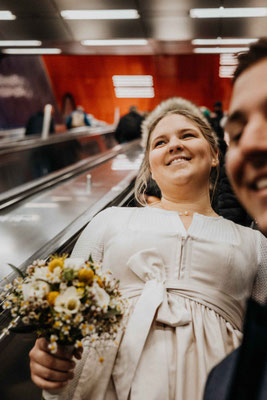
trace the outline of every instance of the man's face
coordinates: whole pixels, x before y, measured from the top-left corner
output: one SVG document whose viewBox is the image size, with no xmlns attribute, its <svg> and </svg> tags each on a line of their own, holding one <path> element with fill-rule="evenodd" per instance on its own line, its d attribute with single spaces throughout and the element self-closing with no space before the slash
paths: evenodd
<svg viewBox="0 0 267 400">
<path fill-rule="evenodd" d="M 225 128 L 229 135 L 230 141 L 226 161 L 226 165 L 228 174 L 234 189 L 239 199 L 248 212 L 257 222 L 262 231 L 267 234 L 267 57 L 249 68 L 241 74 L 235 82 L 229 112 L 229 118 Z"/>
</svg>

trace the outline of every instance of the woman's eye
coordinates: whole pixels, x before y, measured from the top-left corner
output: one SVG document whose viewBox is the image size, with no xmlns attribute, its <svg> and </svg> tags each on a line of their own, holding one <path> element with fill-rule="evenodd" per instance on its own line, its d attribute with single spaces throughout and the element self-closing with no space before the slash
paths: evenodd
<svg viewBox="0 0 267 400">
<path fill-rule="evenodd" d="M 185 133 L 183 136 L 183 138 L 191 137 L 195 137 L 195 134 L 193 133 L 187 132 L 189 133 Z"/>
<path fill-rule="evenodd" d="M 166 143 L 165 142 L 164 140 L 160 140 L 156 142 L 155 141 L 154 147 L 157 147 Z"/>
</svg>

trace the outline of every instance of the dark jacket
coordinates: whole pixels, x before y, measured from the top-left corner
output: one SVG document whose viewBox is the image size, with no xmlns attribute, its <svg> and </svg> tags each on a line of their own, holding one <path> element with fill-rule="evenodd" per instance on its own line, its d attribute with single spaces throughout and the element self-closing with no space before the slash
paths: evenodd
<svg viewBox="0 0 267 400">
<path fill-rule="evenodd" d="M 142 116 L 138 113 L 132 111 L 122 117 L 121 118 L 115 132 L 115 136 L 116 140 L 120 143 L 131 141 L 133 140 L 141 137 L 141 125 L 143 120 L 143 116 Z"/>
<path fill-rule="evenodd" d="M 30 117 L 26 125 L 25 135 L 29 135 L 40 134 L 42 133 L 43 124 L 44 116 L 44 112 L 42 111 L 40 111 Z M 55 131 L 53 118 L 51 118 L 49 131 L 50 133 L 54 133 Z"/>
<path fill-rule="evenodd" d="M 203 400 L 267 400 L 267 305 L 261 305 L 252 300 L 249 300 L 244 327 L 244 335 L 242 345 L 227 357 L 210 372 L 207 382 Z"/>
</svg>

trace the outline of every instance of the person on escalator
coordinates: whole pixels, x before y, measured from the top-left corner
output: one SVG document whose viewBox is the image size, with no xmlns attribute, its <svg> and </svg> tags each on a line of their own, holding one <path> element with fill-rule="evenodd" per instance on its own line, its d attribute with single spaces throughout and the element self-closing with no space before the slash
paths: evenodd
<svg viewBox="0 0 267 400">
<path fill-rule="evenodd" d="M 91 126 L 90 120 L 89 120 L 88 116 L 84 110 L 82 106 L 77 106 L 77 108 L 67 117 L 66 122 L 67 129 L 71 129 L 84 126 Z"/>
<path fill-rule="evenodd" d="M 25 136 L 34 135 L 39 134 L 39 136 L 42 132 L 44 120 L 44 109 L 43 109 L 32 115 L 27 122 L 25 130 Z M 49 128 L 49 134 L 51 134 L 55 133 L 55 125 L 53 115 L 53 107 L 52 109 L 52 113 Z"/>
<path fill-rule="evenodd" d="M 115 400 L 119 399 L 152 400 L 201 400 L 208 371 L 241 343 L 242 327 L 246 298 L 258 292 L 256 274 L 263 261 L 262 252 L 267 251 L 267 241 L 261 233 L 218 216 L 212 208 L 211 200 L 218 171 L 218 150 L 216 136 L 200 111 L 192 102 L 179 98 L 173 98 L 162 103 L 144 120 L 143 129 L 146 140 L 145 154 L 136 182 L 135 195 L 141 206 L 129 208 L 111 207 L 99 213 L 85 229 L 79 238 L 72 253 L 72 257 L 88 258 L 90 254 L 96 262 L 102 262 L 104 269 L 109 268 L 116 278 L 120 279 L 120 290 L 129 301 L 129 315 L 124 333 L 118 339 L 119 347 L 106 347 L 103 364 L 99 362 L 86 345 L 81 359 L 76 363 L 64 354 L 64 348 L 59 348 L 56 354 L 50 354 L 45 338 L 38 339 L 30 353 L 31 376 L 34 383 L 44 390 L 43 399 L 61 399 L 60 393 L 56 395 L 53 391 L 67 385 L 68 399 Z M 161 193 L 161 199 L 149 205 L 143 199 L 149 179 L 156 181 Z"/>
<path fill-rule="evenodd" d="M 119 122 L 115 132 L 115 136 L 116 140 L 120 143 L 128 142 L 137 139 L 141 137 L 141 125 L 144 118 L 143 116 L 135 105 L 131 105 L 129 109 L 129 112 L 123 116 L 121 118 Z"/>
</svg>

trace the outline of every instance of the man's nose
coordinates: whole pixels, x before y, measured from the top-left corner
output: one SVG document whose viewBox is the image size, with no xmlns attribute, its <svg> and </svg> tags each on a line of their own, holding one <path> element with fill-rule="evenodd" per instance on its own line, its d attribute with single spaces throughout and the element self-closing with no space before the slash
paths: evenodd
<svg viewBox="0 0 267 400">
<path fill-rule="evenodd" d="M 256 155 L 262 155 L 266 157 L 266 163 L 267 161 L 267 120 L 265 116 L 258 114 L 251 118 L 245 127 L 238 145 L 244 156 L 248 157 L 252 157 Z"/>
</svg>

